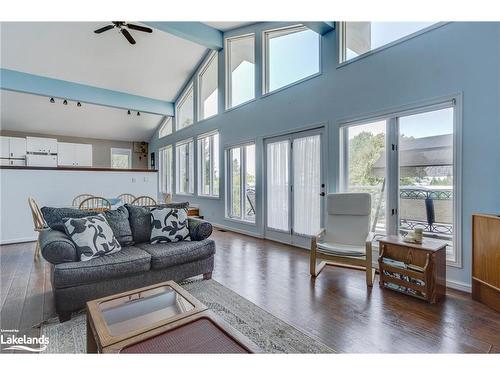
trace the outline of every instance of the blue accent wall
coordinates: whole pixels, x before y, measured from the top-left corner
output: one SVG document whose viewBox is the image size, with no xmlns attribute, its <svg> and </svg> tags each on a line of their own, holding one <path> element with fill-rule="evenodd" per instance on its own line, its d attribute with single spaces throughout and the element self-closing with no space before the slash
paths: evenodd
<svg viewBox="0 0 500 375">
<path fill-rule="evenodd" d="M 327 173 L 327 188 L 330 193 L 336 190 L 339 167 L 339 121 L 457 93 L 463 93 L 462 198 L 462 268 L 447 267 L 448 279 L 464 286 L 471 285 L 471 214 L 477 212 L 500 214 L 500 23 L 456 23 L 447 24 L 343 66 L 338 65 L 336 30 L 322 36 L 322 74 L 271 94 L 261 96 L 262 80 L 261 67 L 262 55 L 261 32 L 278 24 L 258 24 L 231 31 L 230 36 L 252 32 L 256 33 L 256 59 L 258 66 L 256 73 L 256 99 L 235 109 L 224 111 L 224 51 L 219 51 L 219 115 L 201 122 L 161 139 L 156 134 L 150 142 L 151 151 L 156 151 L 161 147 L 215 129 L 220 131 L 220 146 L 219 155 L 221 174 L 220 199 L 212 199 L 174 195 L 176 201 L 186 200 L 199 205 L 206 220 L 242 231 L 262 236 L 264 207 L 263 196 L 263 139 L 276 134 L 304 128 L 316 124 L 325 124 L 328 144 Z M 234 222 L 225 218 L 225 199 L 224 146 L 249 141 L 256 141 L 257 205 L 257 221 L 255 225 Z"/>
<path fill-rule="evenodd" d="M 148 113 L 171 116 L 175 113 L 173 103 L 136 95 L 106 89 L 62 80 L 2 68 L 0 71 L 0 88 L 7 90 L 21 92 L 50 97 L 63 98 L 71 100 L 112 107 L 128 109 Z"/>
</svg>

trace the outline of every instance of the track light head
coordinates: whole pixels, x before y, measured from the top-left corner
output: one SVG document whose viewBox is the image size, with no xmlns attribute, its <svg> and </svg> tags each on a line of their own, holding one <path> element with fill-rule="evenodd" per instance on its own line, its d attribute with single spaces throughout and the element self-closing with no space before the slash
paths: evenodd
<svg viewBox="0 0 500 375">
<path fill-rule="evenodd" d="M 82 106 L 80 102 L 77 102 L 77 107 L 81 107 Z"/>
<path fill-rule="evenodd" d="M 55 99 L 54 98 L 50 98 L 50 103 L 55 103 Z"/>
<path fill-rule="evenodd" d="M 127 112 L 128 115 L 131 115 L 131 111 L 129 109 Z"/>
<path fill-rule="evenodd" d="M 140 116 L 140 112 L 138 110 L 137 115 L 138 116 Z"/>
<path fill-rule="evenodd" d="M 69 104 L 68 103 L 66 99 L 63 101 L 64 106 L 65 105 Z"/>
</svg>

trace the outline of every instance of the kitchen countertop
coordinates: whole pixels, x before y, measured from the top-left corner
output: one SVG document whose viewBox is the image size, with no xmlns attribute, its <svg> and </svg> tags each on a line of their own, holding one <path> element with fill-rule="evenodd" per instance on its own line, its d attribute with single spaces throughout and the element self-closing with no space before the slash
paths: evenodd
<svg viewBox="0 0 500 375">
<path fill-rule="evenodd" d="M 41 167 L 25 166 L 5 165 L 1 165 L 0 169 L 6 169 L 29 170 L 46 170 L 77 171 L 108 172 L 151 172 L 155 173 L 159 170 L 153 169 L 139 169 L 135 168 L 129 169 L 107 168 L 93 167 Z"/>
</svg>

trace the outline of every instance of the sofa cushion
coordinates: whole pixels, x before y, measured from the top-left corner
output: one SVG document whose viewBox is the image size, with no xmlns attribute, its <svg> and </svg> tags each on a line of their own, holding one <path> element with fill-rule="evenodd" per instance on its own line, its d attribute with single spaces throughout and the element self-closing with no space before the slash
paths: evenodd
<svg viewBox="0 0 500 375">
<path fill-rule="evenodd" d="M 132 232 L 129 220 L 129 211 L 125 207 L 121 206 L 115 210 L 111 210 L 104 212 L 104 214 L 114 234 L 120 245 L 125 246 L 133 245 L 134 241 L 133 240 Z"/>
<path fill-rule="evenodd" d="M 196 218 L 188 217 L 188 224 L 190 237 L 192 241 L 200 241 L 205 239 L 209 237 L 212 233 L 213 227 L 209 222 Z"/>
<path fill-rule="evenodd" d="M 80 259 L 76 246 L 66 234 L 56 230 L 50 229 L 40 231 L 39 240 L 42 255 L 44 259 L 53 264 L 79 261 Z"/>
<path fill-rule="evenodd" d="M 155 207 L 151 209 L 152 228 L 150 240 L 150 244 L 185 241 L 190 241 L 190 232 L 188 226 L 188 222 L 187 211 L 184 209 L 180 209 L 161 207 Z"/>
<path fill-rule="evenodd" d="M 207 239 L 202 241 L 185 241 L 170 243 L 164 243 L 152 244 L 144 243 L 135 245 L 147 252 L 151 255 L 151 269 L 161 269 L 170 267 L 181 264 L 192 262 L 198 260 L 207 258 L 215 254 L 215 241 Z"/>
<path fill-rule="evenodd" d="M 79 285 L 127 276 L 147 271 L 151 268 L 151 257 L 149 253 L 136 247 L 130 246 L 123 248 L 118 252 L 102 257 L 94 258 L 85 262 L 75 262 L 58 264 L 54 266 L 53 283 L 55 288 L 69 287 Z"/>
<path fill-rule="evenodd" d="M 65 233 L 65 228 L 63 222 L 63 218 L 80 218 L 84 217 L 98 214 L 100 212 L 88 211 L 72 208 L 45 207 L 42 207 L 41 210 L 44 218 L 48 226 L 52 229 Z"/>
<path fill-rule="evenodd" d="M 151 207 L 147 207 L 137 206 L 126 204 L 125 206 L 129 213 L 129 218 L 133 239 L 135 243 L 142 243 L 150 241 L 152 225 L 151 227 Z M 174 203 L 160 204 L 154 207 L 160 207 L 175 208 L 179 209 L 183 208 L 187 209 L 189 206 L 189 202 L 185 202 L 183 203 Z"/>
</svg>

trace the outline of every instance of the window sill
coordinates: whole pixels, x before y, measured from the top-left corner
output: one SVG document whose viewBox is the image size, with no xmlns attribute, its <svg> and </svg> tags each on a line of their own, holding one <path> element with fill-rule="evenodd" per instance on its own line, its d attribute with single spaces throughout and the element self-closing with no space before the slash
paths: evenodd
<svg viewBox="0 0 500 375">
<path fill-rule="evenodd" d="M 451 22 L 440 22 L 433 25 L 431 25 L 421 30 L 406 36 L 384 45 L 377 48 L 355 57 L 345 61 L 341 62 L 337 65 L 336 69 L 339 69 L 350 64 L 368 57 L 372 55 L 414 38 L 441 27 Z"/>
<path fill-rule="evenodd" d="M 219 115 L 218 111 L 217 113 L 205 118 L 201 119 L 199 119 L 192 124 L 193 126 L 196 122 L 196 124 L 203 123 L 205 121 L 215 118 Z"/>
<path fill-rule="evenodd" d="M 220 196 L 216 196 L 204 195 L 199 194 L 198 193 L 197 198 L 209 199 L 214 200 L 220 200 Z"/>
<path fill-rule="evenodd" d="M 173 195 L 179 196 L 194 197 L 194 193 L 176 193 Z"/>
<path fill-rule="evenodd" d="M 264 98 L 269 96 L 287 89 L 294 86 L 305 82 L 306 81 L 313 79 L 322 75 L 321 71 L 318 72 L 311 75 L 289 84 L 271 91 L 262 94 L 260 98 Z"/>
<path fill-rule="evenodd" d="M 258 98 L 254 98 L 249 100 L 232 107 L 228 108 L 226 108 L 224 112 L 226 113 L 227 112 L 234 111 L 232 110 L 238 109 L 246 105 L 256 101 L 257 99 Z"/>
<path fill-rule="evenodd" d="M 257 225 L 255 221 L 250 221 L 248 220 L 238 219 L 225 216 L 224 220 L 233 222 L 243 224 L 254 226 L 258 226 Z"/>
</svg>

